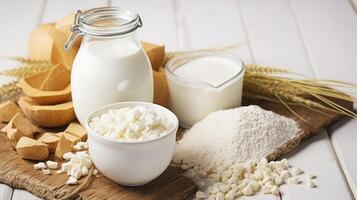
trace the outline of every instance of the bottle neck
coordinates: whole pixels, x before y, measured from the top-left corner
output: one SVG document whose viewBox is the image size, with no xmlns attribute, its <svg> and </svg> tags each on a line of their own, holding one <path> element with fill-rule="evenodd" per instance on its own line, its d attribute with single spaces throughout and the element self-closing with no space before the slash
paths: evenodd
<svg viewBox="0 0 357 200">
<path fill-rule="evenodd" d="M 81 11 L 77 11 L 74 21 L 74 25 L 72 25 L 71 30 L 72 32 L 67 41 L 65 47 L 66 51 L 70 49 L 75 41 L 78 37 L 83 36 L 85 41 L 102 40 L 130 40 L 136 41 L 135 31 L 142 26 L 141 19 L 139 15 L 135 13 L 130 11 L 124 10 L 114 7 L 103 7 L 89 10 L 83 13 Z"/>
<path fill-rule="evenodd" d="M 112 37 L 97 37 L 87 34 L 85 34 L 83 35 L 82 44 L 84 44 L 96 41 L 97 42 L 101 42 L 101 41 L 105 42 L 116 43 L 118 44 L 123 43 L 131 43 L 139 47 L 140 47 L 140 42 L 138 39 L 136 32 L 135 31 L 124 35 Z"/>
</svg>

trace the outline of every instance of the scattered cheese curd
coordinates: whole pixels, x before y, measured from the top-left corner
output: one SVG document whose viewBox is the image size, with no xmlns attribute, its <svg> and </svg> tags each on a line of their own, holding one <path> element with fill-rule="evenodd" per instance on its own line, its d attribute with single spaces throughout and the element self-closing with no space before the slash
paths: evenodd
<svg viewBox="0 0 357 200">
<path fill-rule="evenodd" d="M 78 180 L 77 179 L 73 177 L 69 177 L 69 178 L 66 183 L 68 185 L 74 185 L 78 183 Z"/>
<path fill-rule="evenodd" d="M 72 147 L 77 151 L 79 151 L 88 149 L 88 143 L 87 142 L 83 142 L 81 141 L 77 143 Z"/>
<path fill-rule="evenodd" d="M 66 184 L 72 185 L 77 183 L 77 180 L 81 178 L 82 176 L 86 176 L 88 173 L 88 169 L 92 166 L 92 162 L 90 156 L 85 152 L 76 152 L 71 156 L 69 161 L 65 163 L 62 164 L 60 172 L 66 172 L 69 177 L 69 178 Z"/>
<path fill-rule="evenodd" d="M 50 175 L 51 173 L 52 172 L 48 169 L 42 169 L 42 173 L 46 175 Z"/>
<path fill-rule="evenodd" d="M 299 178 L 303 171 L 300 169 L 295 167 L 291 167 L 286 159 L 279 161 L 269 161 L 265 159 L 262 159 L 257 162 L 248 162 L 243 164 L 235 163 L 223 163 L 218 167 L 214 169 L 207 169 L 191 165 L 188 163 L 182 164 L 187 169 L 186 176 L 193 178 L 197 182 L 210 178 L 212 181 L 206 190 L 202 187 L 203 190 L 196 193 L 196 199 L 236 199 L 241 196 L 251 196 L 261 191 L 264 194 L 279 195 L 279 186 L 285 183 L 300 184 L 301 182 Z M 307 186 L 311 188 L 317 187 L 313 179 L 309 178 L 306 182 Z M 309 177 L 315 177 L 307 173 L 305 174 Z M 201 186 L 206 184 L 197 184 Z"/>
<path fill-rule="evenodd" d="M 52 161 L 46 161 L 46 164 L 49 169 L 57 169 L 58 167 L 58 162 Z"/>
<path fill-rule="evenodd" d="M 64 154 L 63 155 L 63 159 L 66 160 L 70 160 L 73 155 L 73 153 L 72 152 L 68 152 Z"/>
<path fill-rule="evenodd" d="M 314 180 L 313 179 L 309 179 L 307 182 L 307 185 L 311 188 L 313 188 L 317 186 Z"/>
<path fill-rule="evenodd" d="M 38 163 L 33 165 L 35 170 L 42 169 L 46 169 L 47 167 L 45 163 L 44 162 L 40 162 Z"/>
</svg>

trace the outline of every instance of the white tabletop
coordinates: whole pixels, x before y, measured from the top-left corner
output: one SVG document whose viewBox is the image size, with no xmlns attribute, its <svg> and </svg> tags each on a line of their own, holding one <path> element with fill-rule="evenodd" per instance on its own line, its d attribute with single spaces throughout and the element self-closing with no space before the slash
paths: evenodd
<svg viewBox="0 0 357 200">
<path fill-rule="evenodd" d="M 357 0 L 177 0 L 93 0 L 89 1 L 83 0 L 1 0 L 0 5 L 0 57 L 11 56 L 27 56 L 27 43 L 31 30 L 40 23 L 52 22 L 73 11 L 79 9 L 110 5 L 124 7 L 137 11 L 142 17 L 144 25 L 139 34 L 140 38 L 147 41 L 166 44 L 168 50 L 187 50 L 214 47 L 239 43 L 240 47 L 235 51 L 245 62 L 282 67 L 313 77 L 357 82 Z M 288 185 L 282 187 L 281 196 L 254 196 L 246 199 L 281 199 L 285 200 L 316 199 L 355 199 L 357 193 L 357 120 L 350 120 L 345 123 L 341 123 L 323 131 L 318 135 L 305 142 L 302 146 L 288 157 L 293 164 L 318 176 L 318 188 L 310 189 L 303 185 L 297 186 Z M 4 184 L 0 184 L 0 199 L 29 200 L 38 198 L 23 190 L 12 188 Z M 6 69 L 6 63 L 1 59 L 0 64 L 0 70 Z M 7 79 L 1 78 L 2 83 Z"/>
</svg>

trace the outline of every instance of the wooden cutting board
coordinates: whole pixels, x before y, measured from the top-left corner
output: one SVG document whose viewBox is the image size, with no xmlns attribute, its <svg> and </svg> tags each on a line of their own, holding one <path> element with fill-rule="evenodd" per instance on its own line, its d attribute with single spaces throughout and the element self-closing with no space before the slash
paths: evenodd
<svg viewBox="0 0 357 200">
<path fill-rule="evenodd" d="M 197 188 L 193 182 L 187 178 L 181 176 L 181 170 L 177 168 L 169 167 L 160 177 L 149 183 L 143 186 L 137 187 L 127 187 L 119 185 L 111 181 L 100 174 L 96 175 L 90 185 L 86 188 L 78 193 L 75 198 L 84 199 L 171 199 L 185 199 L 197 192 Z M 33 162 L 21 159 L 17 154 L 15 150 L 10 146 L 5 134 L 0 134 L 0 182 L 5 183 L 16 188 L 23 188 L 44 199 L 59 199 L 73 190 L 77 187 L 64 185 L 68 177 L 64 174 L 45 175 L 40 171 L 33 170 Z M 329 115 L 324 115 L 301 106 L 291 106 L 298 114 L 309 122 L 309 124 L 297 118 L 287 109 L 281 104 L 263 101 L 255 101 L 244 99 L 244 105 L 257 104 L 263 108 L 293 118 L 299 123 L 301 130 L 296 138 L 279 148 L 269 156 L 269 159 L 275 159 L 291 151 L 300 144 L 301 141 L 309 137 L 315 133 L 318 133 L 321 128 L 342 117 L 341 115 L 334 113 L 326 113 Z M 344 101 L 335 101 L 348 108 L 352 108 L 352 104 Z M 178 135 L 179 139 L 182 135 L 182 131 Z M 0 127 L 4 126 L 3 123 Z"/>
<path fill-rule="evenodd" d="M 180 175 L 181 170 L 177 168 L 169 167 L 160 177 L 149 183 L 144 186 L 138 187 L 127 187 L 119 185 L 109 180 L 99 173 L 94 177 L 92 182 L 89 187 L 79 193 L 78 196 L 83 199 L 163 199 L 185 199 L 197 190 L 195 184 L 187 178 Z M 67 174 L 59 174 L 45 175 L 39 170 L 34 170 L 33 166 L 34 162 L 23 160 L 10 145 L 5 134 L 0 134 L 0 181 L 16 188 L 23 188 L 44 199 L 56 199 L 62 197 L 77 187 L 65 185 L 65 183 L 68 178 Z M 83 181 L 84 177 L 80 180 Z"/>
</svg>

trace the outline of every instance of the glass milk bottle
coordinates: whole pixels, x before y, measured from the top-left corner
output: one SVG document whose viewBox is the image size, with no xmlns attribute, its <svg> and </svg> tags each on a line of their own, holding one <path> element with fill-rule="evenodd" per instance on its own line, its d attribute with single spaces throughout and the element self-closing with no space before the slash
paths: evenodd
<svg viewBox="0 0 357 200">
<path fill-rule="evenodd" d="M 73 63 L 71 77 L 72 100 L 78 120 L 83 124 L 89 114 L 100 107 L 116 102 L 129 101 L 140 101 L 153 102 L 153 79 L 151 65 L 147 56 L 136 36 L 135 31 L 141 27 L 142 23 L 139 15 L 130 11 L 124 10 L 114 7 L 102 7 L 88 10 L 83 13 L 81 11 L 77 11 L 74 24 L 71 28 L 72 33 L 69 37 L 65 46 L 66 50 L 70 49 L 78 37 L 83 37 L 81 45 Z"/>
</svg>

